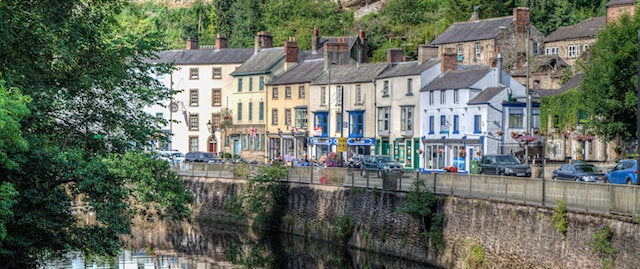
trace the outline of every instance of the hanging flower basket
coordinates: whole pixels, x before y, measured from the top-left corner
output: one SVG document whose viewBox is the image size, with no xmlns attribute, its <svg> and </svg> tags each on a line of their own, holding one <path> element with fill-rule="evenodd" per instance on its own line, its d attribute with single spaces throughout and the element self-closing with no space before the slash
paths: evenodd
<svg viewBox="0 0 640 269">
<path fill-rule="evenodd" d="M 574 140 L 581 141 L 592 141 L 595 137 L 592 135 L 579 134 L 574 137 Z"/>
</svg>

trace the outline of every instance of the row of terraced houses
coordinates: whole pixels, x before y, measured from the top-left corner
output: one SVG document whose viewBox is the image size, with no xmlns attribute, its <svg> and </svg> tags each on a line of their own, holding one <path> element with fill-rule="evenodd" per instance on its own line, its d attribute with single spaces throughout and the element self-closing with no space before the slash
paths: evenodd
<svg viewBox="0 0 640 269">
<path fill-rule="evenodd" d="M 319 29 L 313 29 L 311 51 L 299 50 L 295 40 L 288 41 L 280 47 L 273 47 L 271 33 L 261 31 L 256 34 L 254 48 L 227 48 L 225 38 L 218 35 L 214 46 L 200 46 L 196 38 L 187 40 L 185 49 L 160 52 L 155 62 L 174 63 L 176 70 L 159 78 L 169 87 L 181 91 L 163 105 L 149 108 L 149 112 L 171 121 L 163 130 L 170 138 L 170 143 L 153 145 L 158 149 L 175 149 L 182 152 L 203 151 L 239 156 L 248 161 L 268 162 L 278 158 L 292 164 L 300 160 L 321 160 L 334 153 L 345 158 L 360 155 L 378 154 L 389 155 L 401 162 L 409 169 L 426 170 L 452 166 L 468 171 L 471 161 L 485 154 L 527 154 L 529 159 L 544 154 L 546 158 L 560 160 L 567 158 L 603 161 L 615 157 L 613 146 L 581 132 L 581 127 L 542 134 L 539 130 L 539 101 L 542 96 L 557 94 L 580 85 L 580 73 L 562 85 L 562 74 L 573 67 L 595 41 L 598 30 L 624 12 L 633 13 L 634 1 L 609 1 L 607 16 L 588 19 L 573 26 L 563 27 L 545 37 L 529 21 L 529 8 L 514 8 L 512 16 L 479 20 L 475 11 L 469 21 L 455 23 L 434 40 L 419 46 L 417 61 L 407 61 L 401 49 L 388 49 L 386 62 L 370 62 L 367 56 L 367 36 L 363 30 L 353 36 L 322 37 Z"/>
</svg>

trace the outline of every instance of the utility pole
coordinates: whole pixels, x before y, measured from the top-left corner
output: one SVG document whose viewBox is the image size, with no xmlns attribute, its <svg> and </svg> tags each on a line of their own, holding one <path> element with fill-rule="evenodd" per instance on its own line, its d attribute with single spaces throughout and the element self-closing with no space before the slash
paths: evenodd
<svg viewBox="0 0 640 269">
<path fill-rule="evenodd" d="M 638 74 L 638 78 L 637 99 L 637 120 L 636 141 L 636 151 L 637 155 L 636 158 L 638 163 L 640 163 L 640 66 L 639 64 Z M 637 53 L 638 63 L 640 63 L 640 28 L 638 31 L 638 51 Z"/>
</svg>

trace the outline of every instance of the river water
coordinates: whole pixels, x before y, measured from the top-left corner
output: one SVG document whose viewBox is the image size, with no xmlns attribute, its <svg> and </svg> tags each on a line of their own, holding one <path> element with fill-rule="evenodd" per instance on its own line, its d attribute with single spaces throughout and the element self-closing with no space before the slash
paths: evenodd
<svg viewBox="0 0 640 269">
<path fill-rule="evenodd" d="M 303 237 L 281 234 L 260 234 L 243 227 L 239 227 L 226 224 L 211 224 L 205 229 L 184 225 L 179 228 L 168 229 L 164 226 L 134 231 L 135 239 L 126 239 L 127 246 L 117 257 L 88 260 L 79 255 L 69 254 L 66 259 L 48 261 L 42 268 L 51 269 L 76 269 L 85 268 L 100 269 L 104 268 L 133 269 L 150 269 L 171 268 L 194 269 L 229 268 L 346 268 L 436 268 L 423 263 L 393 257 L 378 253 L 372 253 L 356 249 L 348 248 L 335 244 Z"/>
</svg>

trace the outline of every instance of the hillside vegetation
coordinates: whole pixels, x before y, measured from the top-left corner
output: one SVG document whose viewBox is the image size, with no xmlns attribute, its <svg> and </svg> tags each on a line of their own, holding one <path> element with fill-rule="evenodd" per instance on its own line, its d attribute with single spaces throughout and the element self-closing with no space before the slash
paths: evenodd
<svg viewBox="0 0 640 269">
<path fill-rule="evenodd" d="M 252 47 L 255 33 L 264 30 L 272 33 L 274 46 L 280 46 L 291 37 L 297 39 L 300 49 L 310 49 L 310 43 L 313 27 L 319 27 L 321 36 L 334 36 L 355 35 L 361 28 L 367 35 L 370 46 L 370 52 L 373 61 L 379 61 L 384 59 L 387 48 L 402 48 L 408 57 L 415 58 L 417 46 L 428 40 L 432 40 L 454 22 L 468 20 L 476 6 L 481 19 L 506 16 L 511 16 L 513 7 L 530 6 L 532 23 L 545 35 L 562 26 L 572 25 L 589 17 L 605 15 L 606 0 L 502 0 L 492 1 L 468 0 L 388 0 L 377 14 L 372 13 L 354 21 L 353 11 L 342 9 L 335 0 L 214 0 L 212 1 L 194 1 L 191 5 L 173 8 L 159 3 L 163 1 L 132 2 L 127 5 L 119 17 L 122 27 L 121 31 L 142 33 L 156 31 L 166 35 L 167 48 L 183 48 L 185 40 L 189 37 L 198 36 L 201 44 L 213 44 L 217 34 L 225 35 L 228 39 L 228 47 Z M 374 1 L 359 1 L 363 4 Z"/>
</svg>

